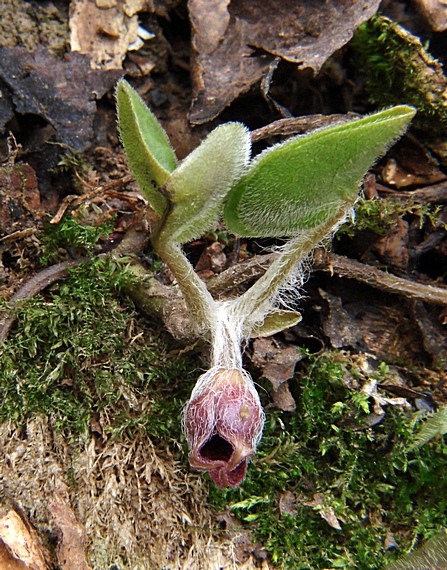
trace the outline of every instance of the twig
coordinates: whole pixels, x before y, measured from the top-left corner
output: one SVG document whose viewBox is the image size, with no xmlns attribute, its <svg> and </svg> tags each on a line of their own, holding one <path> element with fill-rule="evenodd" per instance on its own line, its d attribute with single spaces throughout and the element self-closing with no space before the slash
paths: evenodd
<svg viewBox="0 0 447 570">
<path fill-rule="evenodd" d="M 207 287 L 213 297 L 226 299 L 230 293 L 239 287 L 244 286 L 264 275 L 265 271 L 275 258 L 276 254 L 271 253 L 264 255 L 260 255 L 239 263 L 227 269 L 215 277 L 212 277 L 207 283 Z"/>
<path fill-rule="evenodd" d="M 334 254 L 329 254 L 324 260 L 323 256 L 315 260 L 313 268 L 316 270 L 329 271 L 339 276 L 355 280 L 387 292 L 402 295 L 412 299 L 418 299 L 430 304 L 443 305 L 447 305 L 447 288 L 425 284 L 399 277 L 363 263 Z"/>
<path fill-rule="evenodd" d="M 399 277 L 363 263 L 335 254 L 322 254 L 317 251 L 314 256 L 313 270 L 326 271 L 333 273 L 339 276 L 355 280 L 385 291 L 424 301 L 430 304 L 447 305 L 447 288 L 425 284 Z M 226 296 L 236 287 L 247 284 L 254 279 L 258 278 L 264 274 L 267 268 L 275 258 L 275 253 L 256 257 L 224 271 L 218 276 L 210 280 L 207 284 L 209 291 L 215 296 Z"/>
<path fill-rule="evenodd" d="M 415 202 L 432 203 L 432 204 L 447 203 L 447 182 L 445 181 L 440 183 L 428 186 L 412 191 L 408 191 L 400 192 L 382 185 L 380 183 L 376 183 L 376 187 L 379 192 L 390 195 L 393 198 L 403 198 L 406 200 L 411 200 Z"/>
<path fill-rule="evenodd" d="M 308 131 L 338 123 L 346 122 L 361 116 L 355 113 L 348 113 L 346 114 L 320 115 L 312 115 L 295 118 L 287 118 L 278 120 L 258 129 L 252 131 L 251 136 L 252 142 L 254 143 L 272 136 L 291 136 L 304 133 Z"/>
<path fill-rule="evenodd" d="M 126 175 L 124 177 L 94 188 L 89 192 L 80 196 L 76 195 L 69 195 L 64 198 L 58 211 L 49 223 L 54 224 L 58 224 L 62 218 L 68 207 L 72 205 L 75 206 L 79 205 L 95 197 L 100 194 L 106 193 L 111 190 L 117 187 L 134 181 L 136 179 L 131 175 Z"/>
</svg>

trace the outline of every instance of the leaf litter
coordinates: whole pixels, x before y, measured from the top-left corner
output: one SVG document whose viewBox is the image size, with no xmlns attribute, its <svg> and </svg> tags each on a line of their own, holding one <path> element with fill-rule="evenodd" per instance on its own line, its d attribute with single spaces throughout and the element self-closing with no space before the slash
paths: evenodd
<svg viewBox="0 0 447 570">
<path fill-rule="evenodd" d="M 194 474 L 189 474 L 171 447 L 156 445 L 142 436 L 116 441 L 104 440 L 94 432 L 89 443 L 81 441 L 75 457 L 49 423 L 42 420 L 31 420 L 26 428 L 17 429 L 3 424 L 1 436 L 1 489 L 30 510 L 32 522 L 58 540 L 59 547 L 78 544 L 79 554 L 84 547 L 82 536 L 72 540 L 62 527 L 75 531 L 79 520 L 84 525 L 90 557 L 101 570 L 121 548 L 130 561 L 143 556 L 152 567 L 232 567 L 236 548 L 233 534 L 215 533 L 213 513 L 201 504 L 207 502 L 207 490 Z M 356 27 L 377 10 L 377 3 L 369 3 L 368 14 L 359 3 L 351 3 L 341 15 L 338 3 L 325 3 L 327 21 L 317 20 L 310 4 L 215 2 L 215 11 L 197 1 L 189 4 L 192 27 L 192 61 L 193 101 L 189 117 L 195 123 L 206 123 L 258 84 L 268 73 L 275 76 L 279 59 L 317 74 L 330 54 L 346 44 Z M 305 320 L 318 342 L 346 349 L 366 348 L 380 358 L 442 364 L 445 316 L 436 305 L 396 303 L 395 293 L 387 297 L 384 307 L 374 295 L 367 297 L 373 303 L 366 305 L 357 287 L 344 287 L 355 278 L 355 267 L 339 269 L 334 263 L 334 277 L 329 278 L 329 265 L 308 283 L 313 308 L 306 308 Z M 15 83 L 7 68 L 4 72 L 6 109 L 1 117 L 9 129 L 13 114 L 30 114 L 42 117 L 54 127 L 56 141 L 86 149 L 95 139 L 92 122 L 99 117 L 97 99 L 108 92 L 119 73 L 107 75 L 98 55 L 99 73 L 91 75 L 90 58 L 73 53 L 60 61 L 41 50 L 29 55 L 17 48 L 3 53 L 17 62 L 19 77 Z M 416 263 L 416 274 L 431 264 L 429 279 L 422 274 L 425 284 L 438 283 L 442 293 L 443 279 L 441 270 L 434 271 L 444 257 L 442 224 L 435 228 L 427 224 L 417 233 L 422 217 L 415 211 L 400 214 L 403 221 L 363 245 L 354 244 L 355 252 L 363 262 L 372 260 L 379 268 L 388 265 L 409 281 L 415 269 L 408 247 L 416 240 L 419 246 L 434 234 L 440 237 L 437 245 L 423 245 L 430 256 L 436 254 L 435 262 Z M 433 180 L 407 177 L 414 165 L 405 151 L 384 171 L 376 170 L 372 186 L 379 200 L 400 194 L 421 196 L 445 205 L 444 187 L 437 163 Z M 295 356 L 288 353 L 287 343 L 300 338 L 299 325 L 286 334 L 256 341 L 259 368 L 291 396 L 285 403 L 276 402 L 280 409 L 295 405 L 290 391 L 296 393 Z M 242 263 L 232 268 L 229 264 L 234 252 L 227 243 L 210 238 L 191 247 L 191 255 L 200 258 L 207 278 L 233 271 L 244 287 L 255 270 L 255 256 L 245 270 Z M 162 120 L 183 125 L 189 99 L 173 91 L 157 108 Z M 31 268 L 33 256 L 25 253 L 39 246 L 27 236 L 18 235 L 13 248 L 1 249 L 8 275 L 17 258 Z M 124 36 L 114 58 L 130 68 L 132 57 L 147 74 L 153 67 L 150 58 L 138 49 L 128 56 L 129 39 Z M 153 101 L 163 101 L 165 76 L 140 76 L 140 89 Z M 437 381 L 436 400 L 445 400 L 447 393 L 435 373 L 431 382 L 423 375 L 402 375 L 406 383 L 431 392 Z M 70 502 L 62 492 L 65 521 L 52 514 L 45 501 L 69 482 Z M 44 68 L 53 70 L 55 64 L 69 86 L 79 84 L 77 93 L 57 86 Z M 46 105 L 38 86 L 41 73 L 59 105 Z M 37 201 L 39 184 L 31 170 L 25 170 L 29 191 Z M 294 517 L 296 502 L 286 495 L 280 499 L 280 509 Z M 9 210 L 2 208 L 7 236 L 24 227 L 10 225 Z M 138 14 L 140 22 L 159 8 L 146 3 Z M 20 182 L 15 181 L 14 201 L 28 200 Z M 107 181 L 103 168 L 113 171 L 115 161 L 102 159 L 102 168 L 96 170 Z M 269 370 L 268 352 L 273 352 L 280 372 Z M 86 42 L 96 40 L 100 50 L 108 50 L 101 38 L 89 37 L 85 26 Z M 253 245 L 242 243 L 242 250 L 251 254 L 260 252 Z M 347 336 L 336 327 L 340 317 L 350 332 Z M 32 228 L 32 212 L 24 217 L 25 231 Z M 261 562 L 251 555 L 247 567 L 259 566 Z M 185 13 L 173 11 L 174 23 L 184 17 Z M 378 268 L 376 287 L 381 291 L 381 276 Z M 189 72 L 182 56 L 175 61 Z M 266 136 L 282 137 L 273 128 Z M 95 84 L 102 85 L 99 93 L 93 94 Z M 193 138 L 188 126 L 184 139 Z M 165 545 L 176 544 L 169 553 Z M 270 115 L 265 123 L 279 117 Z M 293 10 L 302 10 L 299 19 Z M 338 252 L 347 251 L 338 243 Z M 320 504 L 307 505 L 318 510 Z M 47 197 L 40 196 L 41 206 Z M 77 125 L 79 133 L 69 123 Z"/>
</svg>

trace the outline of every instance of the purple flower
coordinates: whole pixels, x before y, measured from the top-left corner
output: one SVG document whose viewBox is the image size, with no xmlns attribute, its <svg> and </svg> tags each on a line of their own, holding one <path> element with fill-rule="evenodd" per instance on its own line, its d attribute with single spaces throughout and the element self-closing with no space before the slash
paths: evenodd
<svg viewBox="0 0 447 570">
<path fill-rule="evenodd" d="M 184 410 L 183 424 L 190 451 L 189 457 L 191 466 L 195 469 L 209 471 L 211 477 L 219 488 L 236 487 L 245 479 L 248 461 L 254 454 L 262 434 L 264 415 L 258 394 L 250 377 L 243 371 L 236 369 L 229 370 L 213 368 L 200 377 Z"/>
</svg>

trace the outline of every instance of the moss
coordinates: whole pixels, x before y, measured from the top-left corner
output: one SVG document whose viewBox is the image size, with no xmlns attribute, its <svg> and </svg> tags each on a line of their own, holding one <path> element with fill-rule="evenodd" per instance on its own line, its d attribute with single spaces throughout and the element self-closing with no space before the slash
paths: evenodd
<svg viewBox="0 0 447 570">
<path fill-rule="evenodd" d="M 43 241 L 44 261 L 55 261 L 63 248 L 86 256 L 86 261 L 70 271 L 69 277 L 56 285 L 49 291 L 28 301 L 17 310 L 17 322 L 8 339 L 0 348 L 0 389 L 2 396 L 0 407 L 0 421 L 12 421 L 18 425 L 37 415 L 50 417 L 56 429 L 63 429 L 73 440 L 82 435 L 88 437 L 92 419 L 97 416 L 106 417 L 106 429 L 115 437 L 141 428 L 156 437 L 181 438 L 180 411 L 193 382 L 192 363 L 167 354 L 169 347 L 167 337 L 161 335 L 156 324 L 144 320 L 120 291 L 132 285 L 135 278 L 129 270 L 125 259 L 117 260 L 110 256 L 96 257 L 91 255 L 98 250 L 98 240 L 112 231 L 110 221 L 97 227 L 81 223 L 70 216 L 65 216 L 59 225 L 48 225 Z"/>
<path fill-rule="evenodd" d="M 287 413 L 267 409 L 267 423 L 259 454 L 250 467 L 246 482 L 240 489 L 227 491 L 210 488 L 209 500 L 219 510 L 228 505 L 265 547 L 278 567 L 290 570 L 314 568 L 380 568 L 396 555 L 384 549 L 385 538 L 389 532 L 393 534 L 402 552 L 414 545 L 416 541 L 427 538 L 447 523 L 446 506 L 447 482 L 443 476 L 447 446 L 443 438 L 414 452 L 406 452 L 420 418 L 416 415 L 389 405 L 384 421 L 370 428 L 365 422 L 371 402 L 347 388 L 346 377 L 358 382 L 365 380 L 363 371 L 353 361 L 336 353 L 328 353 L 321 356 L 310 358 L 308 367 L 300 382 L 296 413 Z M 378 381 L 386 378 L 387 368 L 383 365 L 375 374 Z M 337 519 L 342 530 L 331 527 L 322 515 L 326 516 L 332 523 Z M 287 496 L 293 496 L 293 504 L 285 507 Z"/>
<path fill-rule="evenodd" d="M 403 28 L 386 17 L 375 17 L 359 27 L 351 43 L 355 66 L 367 77 L 366 88 L 371 104 L 382 106 L 407 103 L 416 107 L 418 112 L 412 124 L 416 128 L 422 130 L 428 137 L 445 135 L 447 131 L 447 103 L 444 96 L 447 81 L 442 72 L 442 67 L 424 48 L 419 40 Z"/>
<path fill-rule="evenodd" d="M 351 237 L 361 231 L 371 231 L 379 235 L 383 235 L 395 225 L 398 217 L 415 216 L 419 218 L 419 225 L 421 229 L 427 221 L 435 226 L 438 223 L 440 207 L 416 202 L 412 200 L 397 200 L 377 198 L 367 199 L 362 197 L 356 204 L 355 209 L 355 219 L 348 222 L 341 226 L 337 233 L 336 239 L 343 235 L 347 235 Z"/>
<path fill-rule="evenodd" d="M 42 245 L 42 254 L 40 260 L 43 265 L 45 265 L 56 262 L 62 250 L 68 251 L 80 257 L 90 255 L 99 250 L 98 243 L 100 239 L 109 235 L 114 230 L 114 221 L 110 219 L 98 225 L 92 225 L 89 223 L 85 223 L 71 216 L 65 216 L 59 224 L 54 225 L 47 223 L 44 234 L 41 239 Z"/>
</svg>

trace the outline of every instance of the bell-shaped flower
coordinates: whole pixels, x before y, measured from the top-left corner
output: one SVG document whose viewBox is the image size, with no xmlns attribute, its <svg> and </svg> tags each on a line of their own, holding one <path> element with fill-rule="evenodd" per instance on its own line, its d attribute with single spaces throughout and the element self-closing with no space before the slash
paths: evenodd
<svg viewBox="0 0 447 570">
<path fill-rule="evenodd" d="M 249 459 L 254 455 L 261 436 L 264 423 L 264 415 L 258 394 L 249 375 L 242 370 L 232 369 L 213 368 L 200 377 L 185 408 L 183 418 L 183 426 L 190 450 L 189 459 L 193 469 L 209 471 L 211 477 L 219 488 L 236 487 L 245 479 Z"/>
</svg>

